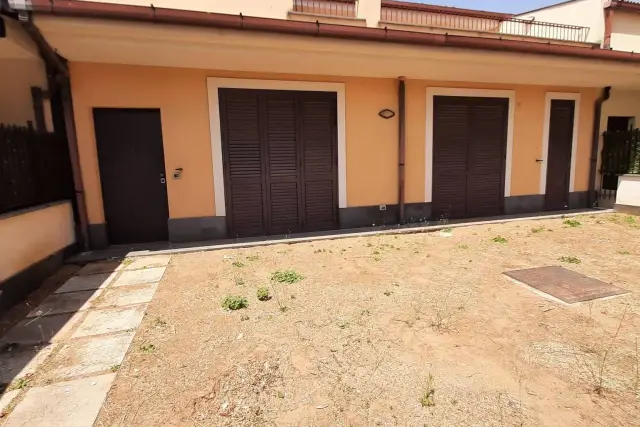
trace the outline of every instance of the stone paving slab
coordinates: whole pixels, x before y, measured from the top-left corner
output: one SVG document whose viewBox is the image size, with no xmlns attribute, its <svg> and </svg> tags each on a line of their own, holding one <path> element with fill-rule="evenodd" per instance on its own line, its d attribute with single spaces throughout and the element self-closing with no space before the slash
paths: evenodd
<svg viewBox="0 0 640 427">
<path fill-rule="evenodd" d="M 4 413 L 6 409 L 11 403 L 16 396 L 20 393 L 20 390 L 12 390 L 4 393 L 0 398 L 0 414 L 4 414 Z"/>
<path fill-rule="evenodd" d="M 167 267 L 155 267 L 157 268 L 152 268 L 129 271 L 124 271 L 120 276 L 113 284 L 114 287 L 160 282 L 164 273 Z"/>
<path fill-rule="evenodd" d="M 121 364 L 132 340 L 134 336 L 134 331 L 121 334 L 108 336 L 94 337 L 87 339 L 72 341 L 64 346 L 56 356 L 52 359 L 52 366 L 55 366 L 52 376 L 54 378 L 68 378 L 77 376 L 97 373 L 110 370 L 113 366 Z"/>
<path fill-rule="evenodd" d="M 157 289 L 158 285 L 157 283 L 125 286 L 109 289 L 94 303 L 93 308 L 102 308 L 118 306 L 123 306 L 137 304 L 146 303 L 151 301 Z"/>
<path fill-rule="evenodd" d="M 56 342 L 66 337 L 74 327 L 83 318 L 84 312 L 79 313 L 69 313 L 47 316 L 35 319 L 26 319 L 21 321 L 5 334 L 0 341 L 2 344 L 12 343 L 26 346 L 31 345 L 43 344 Z"/>
<path fill-rule="evenodd" d="M 55 314 L 80 311 L 88 309 L 92 301 L 99 296 L 102 290 L 96 290 L 57 294 L 53 294 L 48 297 L 36 308 L 29 313 L 27 317 L 43 316 Z"/>
<path fill-rule="evenodd" d="M 126 308 L 115 308 L 90 311 L 71 338 L 76 338 L 94 335 L 104 334 L 137 328 L 142 321 L 147 305 L 143 304 Z"/>
<path fill-rule="evenodd" d="M 6 351 L 0 354 L 0 382 L 5 383 L 9 383 L 15 379 L 20 378 L 35 372 L 39 365 L 43 363 L 53 350 L 54 345 L 49 345 L 44 347 L 18 348 L 11 351 Z"/>
<path fill-rule="evenodd" d="M 24 427 L 28 426 L 49 427 L 91 427 L 95 421 L 112 383 L 115 378 L 115 373 L 53 384 L 43 387 L 36 387 L 28 390 L 24 398 L 11 413 L 3 427 Z"/>
<path fill-rule="evenodd" d="M 169 264 L 171 257 L 170 255 L 161 255 L 157 256 L 148 256 L 136 258 L 128 265 L 125 266 L 125 270 L 130 271 L 132 270 L 145 269 L 157 267 L 165 267 Z"/>
<path fill-rule="evenodd" d="M 118 272 L 113 272 L 111 273 L 104 273 L 81 276 L 75 276 L 71 278 L 63 285 L 55 291 L 56 294 L 61 293 L 73 292 L 90 290 L 94 290 L 106 287 L 116 276 Z"/>
<path fill-rule="evenodd" d="M 90 263 L 84 266 L 76 275 L 83 276 L 88 275 L 110 273 L 119 271 L 122 267 L 121 262 L 119 261 L 102 261 Z"/>
</svg>

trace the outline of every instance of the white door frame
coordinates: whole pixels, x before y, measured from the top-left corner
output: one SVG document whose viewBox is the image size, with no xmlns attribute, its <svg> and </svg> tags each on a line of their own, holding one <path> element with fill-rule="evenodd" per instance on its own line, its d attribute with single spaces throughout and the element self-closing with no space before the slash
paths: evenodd
<svg viewBox="0 0 640 427">
<path fill-rule="evenodd" d="M 512 159 L 515 107 L 515 91 L 508 90 L 473 89 L 457 88 L 428 87 L 426 92 L 427 96 L 426 119 L 425 168 L 425 202 L 432 202 L 433 182 L 433 165 L 434 99 L 435 96 L 451 96 L 474 97 L 497 98 L 505 98 L 509 100 L 508 115 L 505 177 L 504 196 L 509 198 L 511 191 Z"/>
<path fill-rule="evenodd" d="M 539 193 L 542 195 L 546 194 L 547 170 L 549 143 L 549 137 L 551 114 L 551 104 L 552 100 L 575 100 L 573 130 L 570 169 L 570 177 L 569 192 L 573 192 L 574 188 L 575 174 L 576 156 L 578 144 L 578 140 L 581 93 L 570 93 L 548 92 L 545 98 L 545 112 L 543 128 L 543 133 L 542 150 Z"/>
<path fill-rule="evenodd" d="M 222 88 L 272 90 L 310 91 L 334 92 L 337 94 L 337 120 L 338 180 L 339 208 L 347 208 L 346 165 L 346 110 L 345 83 L 267 80 L 223 78 L 208 77 L 207 82 L 210 123 L 210 131 L 212 151 L 214 194 L 216 216 L 226 216 L 224 172 L 223 167 L 222 144 L 218 90 Z"/>
</svg>

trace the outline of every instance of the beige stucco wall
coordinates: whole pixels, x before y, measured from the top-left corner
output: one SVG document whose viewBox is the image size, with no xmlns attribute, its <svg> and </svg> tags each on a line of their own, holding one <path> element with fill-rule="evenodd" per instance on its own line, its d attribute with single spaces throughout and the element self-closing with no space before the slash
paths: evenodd
<svg viewBox="0 0 640 427">
<path fill-rule="evenodd" d="M 349 207 L 397 203 L 398 122 L 396 118 L 385 120 L 378 117 L 378 112 L 386 107 L 397 111 L 397 80 L 390 79 L 246 73 L 85 63 L 71 63 L 72 90 L 83 178 L 85 185 L 90 223 L 104 222 L 98 165 L 92 116 L 92 107 L 161 108 L 166 168 L 169 175 L 174 168 L 184 168 L 182 180 L 168 180 L 170 218 L 211 216 L 215 214 L 213 175 L 206 82 L 207 77 L 224 77 L 339 82 L 345 83 L 346 101 L 346 154 L 347 202 Z M 545 92 L 575 92 L 575 89 L 552 87 L 499 85 L 408 80 L 407 85 L 407 179 L 406 190 L 407 202 L 424 202 L 425 188 L 426 87 L 459 87 L 514 90 L 516 97 L 511 195 L 538 194 L 541 165 L 534 160 L 541 158 Z M 598 91 L 594 89 L 580 90 L 582 99 L 575 186 L 577 192 L 588 188 L 588 164 L 593 106 Z"/>
<path fill-rule="evenodd" d="M 0 39 L 0 123 L 19 125 L 26 125 L 27 121 L 34 121 L 34 113 L 31 92 L 31 86 L 38 86 L 47 91 L 47 77 L 44 63 L 40 58 L 34 44 L 15 20 L 5 17 L 3 18 L 6 28 L 6 37 Z M 50 123 L 50 116 L 46 116 Z"/>
<path fill-rule="evenodd" d="M 634 13 L 623 12 L 616 10 L 613 17 L 613 24 L 611 38 L 611 48 L 616 50 L 640 52 L 640 14 Z"/>
<path fill-rule="evenodd" d="M 258 0 L 157 0 L 152 3 L 155 7 L 209 12 L 216 13 L 251 16 L 280 19 L 299 19 L 299 16 L 288 16 L 288 12 L 292 11 L 294 0 L 272 0 L 266 1 Z M 357 18 L 364 21 L 370 27 L 376 26 L 380 17 L 381 0 L 359 0 L 357 6 Z M 151 3 L 146 0 L 80 0 L 85 1 L 142 6 L 148 7 Z M 321 0 L 309 0 L 305 6 L 316 7 L 322 11 Z M 346 21 L 340 22 L 344 25 L 358 25 L 358 21 Z"/>
<path fill-rule="evenodd" d="M 547 22 L 560 24 L 581 26 L 590 28 L 587 40 L 588 42 L 601 44 L 604 37 L 604 16 L 603 7 L 606 0 L 574 0 L 576 1 L 562 3 L 539 10 L 518 15 L 517 18 L 525 20 L 535 19 L 535 21 Z"/>
<path fill-rule="evenodd" d="M 31 86 L 37 86 L 45 90 L 48 88 L 45 67 L 43 62 L 38 59 L 0 59 L 0 123 L 19 125 L 26 125 L 29 120 L 35 125 L 34 111 L 31 92 Z M 44 114 L 50 128 L 50 115 Z"/>
<path fill-rule="evenodd" d="M 69 202 L 64 202 L 39 208 L 27 210 L 23 213 L 17 212 L 0 216 L 0 283 L 34 264 L 67 247 L 75 242 L 74 225 L 72 206 Z"/>
<path fill-rule="evenodd" d="M 624 175 L 619 177 L 617 193 L 616 194 L 616 204 L 627 206 L 640 207 L 640 175 Z"/>
</svg>

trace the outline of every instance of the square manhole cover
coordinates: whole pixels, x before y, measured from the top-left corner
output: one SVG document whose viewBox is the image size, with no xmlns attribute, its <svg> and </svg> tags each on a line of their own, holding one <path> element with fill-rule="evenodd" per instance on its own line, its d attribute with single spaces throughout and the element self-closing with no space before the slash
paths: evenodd
<svg viewBox="0 0 640 427">
<path fill-rule="evenodd" d="M 550 266 L 505 272 L 504 274 L 519 282 L 527 285 L 560 300 L 570 304 L 619 295 L 628 293 L 629 291 L 573 271 L 557 266 Z"/>
</svg>

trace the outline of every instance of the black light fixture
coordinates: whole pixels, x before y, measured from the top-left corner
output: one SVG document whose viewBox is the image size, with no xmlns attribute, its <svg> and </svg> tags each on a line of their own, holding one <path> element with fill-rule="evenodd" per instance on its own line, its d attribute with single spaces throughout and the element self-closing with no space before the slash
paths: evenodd
<svg viewBox="0 0 640 427">
<path fill-rule="evenodd" d="M 394 117 L 396 113 L 393 111 L 389 109 L 383 109 L 378 113 L 380 117 L 384 118 L 385 119 L 389 119 Z"/>
</svg>

